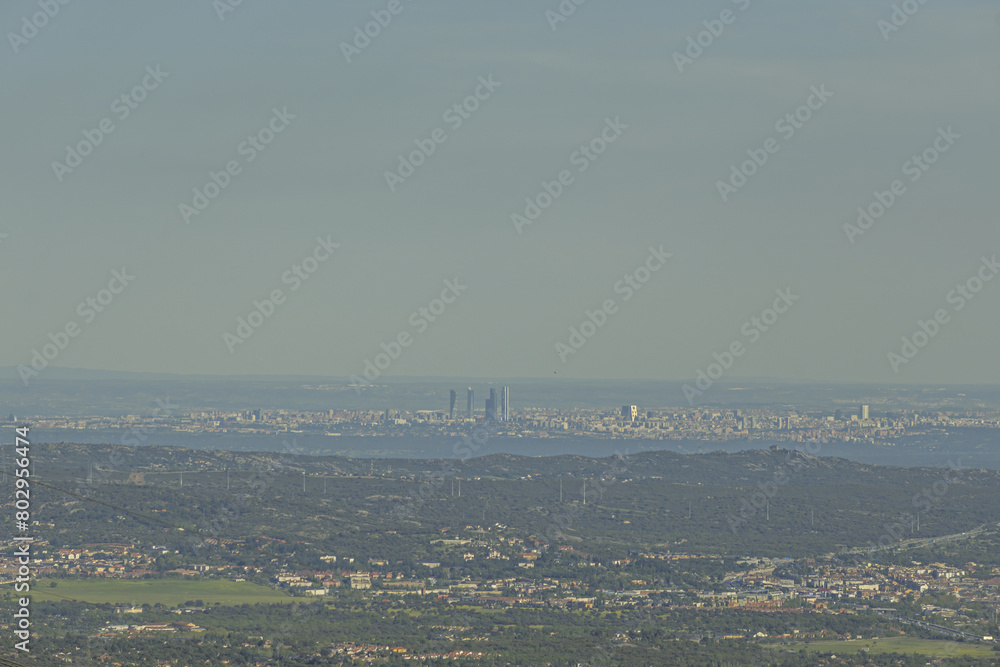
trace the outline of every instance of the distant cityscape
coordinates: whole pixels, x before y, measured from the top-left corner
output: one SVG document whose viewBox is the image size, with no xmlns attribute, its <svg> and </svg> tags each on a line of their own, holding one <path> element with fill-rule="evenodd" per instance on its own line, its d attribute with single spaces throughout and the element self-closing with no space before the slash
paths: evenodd
<svg viewBox="0 0 1000 667">
<path fill-rule="evenodd" d="M 36 428 L 80 430 L 141 430 L 160 429 L 174 432 L 265 435 L 287 433 L 335 436 L 379 436 L 446 437 L 464 434 L 474 427 L 486 427 L 496 434 L 517 437 L 567 437 L 726 441 L 762 439 L 795 442 L 843 442 L 889 444 L 900 437 L 934 433 L 957 428 L 1000 429 L 1000 410 L 900 410 L 873 412 L 869 404 L 858 404 L 854 409 L 808 410 L 773 407 L 737 409 L 674 407 L 642 407 L 634 404 L 598 409 L 559 409 L 540 407 L 522 407 L 512 412 L 510 387 L 490 388 L 482 410 L 476 410 L 475 389 L 467 387 L 463 411 L 457 390 L 450 390 L 446 409 L 400 410 L 330 410 L 313 411 L 250 409 L 239 411 L 203 410 L 171 411 L 151 415 L 26 417 Z M 7 420 L 14 423 L 20 418 L 12 413 Z"/>
</svg>

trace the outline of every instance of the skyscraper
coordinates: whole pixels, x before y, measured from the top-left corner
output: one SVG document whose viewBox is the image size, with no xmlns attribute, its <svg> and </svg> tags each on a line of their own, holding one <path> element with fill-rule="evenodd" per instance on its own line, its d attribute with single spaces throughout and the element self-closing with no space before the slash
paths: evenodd
<svg viewBox="0 0 1000 667">
<path fill-rule="evenodd" d="M 495 388 L 490 388 L 490 396 L 486 403 L 486 418 L 488 419 L 497 420 L 497 396 Z"/>
<path fill-rule="evenodd" d="M 500 416 L 500 420 L 506 422 L 510 420 L 509 405 L 509 386 L 504 386 L 502 390 L 501 397 Z"/>
<path fill-rule="evenodd" d="M 638 407 L 634 405 L 626 405 L 621 407 L 621 413 L 623 420 L 628 421 L 635 421 L 638 414 Z"/>
<path fill-rule="evenodd" d="M 474 394 L 473 390 L 470 386 L 467 391 L 467 417 L 470 418 L 473 416 L 474 404 Z"/>
<path fill-rule="evenodd" d="M 454 419 L 455 408 L 457 400 L 457 393 L 455 390 L 451 390 L 449 404 L 450 402 L 449 415 L 449 419 Z"/>
<path fill-rule="evenodd" d="M 864 421 L 869 419 L 869 405 L 863 403 L 860 407 L 860 420 Z"/>
</svg>

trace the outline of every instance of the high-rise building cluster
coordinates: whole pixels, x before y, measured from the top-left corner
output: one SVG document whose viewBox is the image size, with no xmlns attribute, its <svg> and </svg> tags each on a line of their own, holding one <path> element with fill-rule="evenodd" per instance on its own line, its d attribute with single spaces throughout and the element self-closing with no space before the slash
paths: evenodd
<svg viewBox="0 0 1000 667">
<path fill-rule="evenodd" d="M 504 422 L 510 421 L 510 414 L 509 397 L 510 393 L 508 385 L 499 390 L 490 387 L 489 396 L 485 401 L 485 415 L 487 419 Z M 474 418 L 475 392 L 470 386 L 467 390 L 466 418 Z M 451 419 L 455 419 L 455 406 L 457 398 L 456 390 L 450 390 L 450 405 L 449 414 Z"/>
</svg>

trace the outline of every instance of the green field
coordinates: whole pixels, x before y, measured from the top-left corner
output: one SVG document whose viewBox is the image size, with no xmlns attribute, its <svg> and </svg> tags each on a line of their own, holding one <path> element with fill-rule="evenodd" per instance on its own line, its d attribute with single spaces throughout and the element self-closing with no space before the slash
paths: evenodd
<svg viewBox="0 0 1000 667">
<path fill-rule="evenodd" d="M 937 657 L 956 657 L 961 656 L 984 657 L 1000 657 L 1000 653 L 992 651 L 992 645 L 905 637 L 837 641 L 793 642 L 788 644 L 772 645 L 771 648 L 780 649 L 789 649 L 797 651 L 804 649 L 810 652 L 842 654 L 854 654 L 866 649 L 872 653 L 893 653 L 920 654 Z"/>
<path fill-rule="evenodd" d="M 177 606 L 189 601 L 201 600 L 208 606 L 217 602 L 227 606 L 243 604 L 288 602 L 293 599 L 279 591 L 249 582 L 236 582 L 225 580 L 201 580 L 197 581 L 168 579 L 148 580 L 123 580 L 89 579 L 83 580 L 61 579 L 56 580 L 40 579 L 32 585 L 31 596 L 39 600 L 51 601 L 68 599 L 94 603 L 118 603 L 139 605 L 160 603 L 167 606 Z M 52 580 L 58 584 L 56 588 L 49 587 Z"/>
</svg>

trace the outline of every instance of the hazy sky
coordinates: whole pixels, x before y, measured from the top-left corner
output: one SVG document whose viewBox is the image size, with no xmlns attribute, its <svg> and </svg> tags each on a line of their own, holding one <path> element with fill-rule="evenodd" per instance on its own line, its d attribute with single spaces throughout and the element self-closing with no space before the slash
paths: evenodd
<svg viewBox="0 0 1000 667">
<path fill-rule="evenodd" d="M 701 3 L 588 0 L 558 23 L 559 0 L 244 1 L 224 14 L 229 1 L 109 2 L 10 0 L 0 5 L 4 214 L 0 220 L 3 324 L 0 366 L 26 365 L 52 336 L 66 343 L 50 364 L 78 368 L 212 374 L 359 374 L 400 333 L 409 343 L 385 371 L 388 375 L 689 379 L 738 341 L 744 348 L 726 375 L 856 381 L 996 383 L 1000 280 L 985 283 L 971 301 L 948 292 L 994 270 L 981 265 L 1000 251 L 998 220 L 1000 1 L 929 2 L 907 17 L 886 1 L 717 0 Z M 611 314 L 582 347 L 561 359 L 556 346 L 609 299 Z M 224 339 L 275 289 L 285 298 L 247 340 Z M 230 163 L 236 173 L 204 210 L 186 218 L 179 209 Z M 940 310 L 934 336 L 895 372 L 888 357 Z M 441 142 L 412 174 L 389 185 L 385 174 L 435 134 Z M 543 180 L 560 196 L 519 233 L 511 217 L 544 192 Z M 317 237 L 340 245 L 297 287 L 292 267 L 317 250 Z M 844 228 L 877 199 L 896 201 L 851 243 Z M 751 323 L 788 288 L 797 299 L 766 331 Z M 464 288 L 425 329 L 420 314 L 455 279 Z M 750 151 L 765 163 L 737 189 L 719 192 Z M 367 45 L 357 35 L 374 13 L 387 23 Z M 624 275 L 649 280 L 628 301 Z M 67 145 L 90 153 L 66 169 Z M 100 293 L 124 267 L 127 286 Z M 934 165 L 906 164 L 927 149 Z M 102 313 L 85 304 L 88 297 L 109 300 Z M 661 247 L 671 258 L 646 260 Z"/>
</svg>

